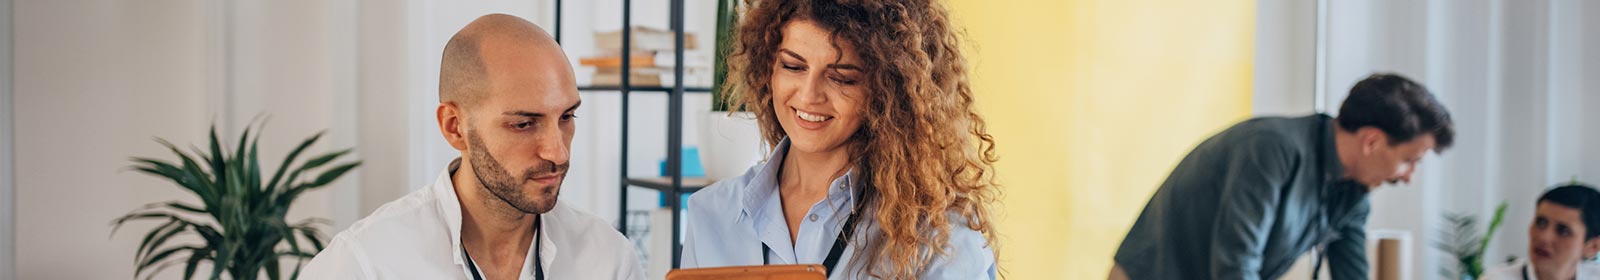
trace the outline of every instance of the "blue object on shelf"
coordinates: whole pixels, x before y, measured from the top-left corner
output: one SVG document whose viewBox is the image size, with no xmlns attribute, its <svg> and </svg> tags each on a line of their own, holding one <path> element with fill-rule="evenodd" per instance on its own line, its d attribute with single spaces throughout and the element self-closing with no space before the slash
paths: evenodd
<svg viewBox="0 0 1600 280">
<path fill-rule="evenodd" d="M 690 178 L 705 177 L 705 171 L 699 156 L 697 147 L 691 146 L 682 148 L 682 174 L 684 178 Z M 659 176 L 665 177 L 669 176 L 667 169 L 667 159 L 663 159 L 658 162 L 658 171 Z"/>
<path fill-rule="evenodd" d="M 681 157 L 682 163 L 682 174 L 684 178 L 690 178 L 705 177 L 704 169 L 698 153 L 698 148 L 694 146 L 689 146 L 682 149 Z M 669 176 L 667 169 L 667 160 L 663 159 L 658 162 L 658 167 L 660 176 L 665 177 Z M 690 194 L 684 193 L 680 199 L 680 208 L 687 208 L 687 200 Z M 667 207 L 667 202 L 664 195 L 658 196 L 658 207 Z"/>
</svg>

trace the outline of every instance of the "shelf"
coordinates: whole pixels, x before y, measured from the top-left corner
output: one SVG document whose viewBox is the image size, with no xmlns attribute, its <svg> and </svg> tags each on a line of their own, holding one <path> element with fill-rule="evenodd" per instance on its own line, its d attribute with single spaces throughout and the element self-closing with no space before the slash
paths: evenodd
<svg viewBox="0 0 1600 280">
<path fill-rule="evenodd" d="M 627 88 L 631 91 L 646 92 L 669 92 L 675 89 L 673 87 L 659 86 L 634 86 Z M 581 91 L 621 91 L 621 86 L 581 86 L 577 89 Z M 711 92 L 711 88 L 701 87 L 686 87 L 684 92 L 695 93 L 707 93 Z"/>
<path fill-rule="evenodd" d="M 626 184 L 633 186 L 648 188 L 663 192 L 669 191 L 672 187 L 671 177 L 646 177 L 642 178 L 628 178 L 624 180 Z M 706 178 L 694 177 L 696 178 L 682 178 L 682 184 L 681 193 L 692 193 L 710 185 L 712 181 Z"/>
</svg>

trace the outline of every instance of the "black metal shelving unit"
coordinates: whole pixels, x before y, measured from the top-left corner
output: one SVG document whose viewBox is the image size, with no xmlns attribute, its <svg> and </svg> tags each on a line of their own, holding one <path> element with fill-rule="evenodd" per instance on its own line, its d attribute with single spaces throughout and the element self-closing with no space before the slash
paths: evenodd
<svg viewBox="0 0 1600 280">
<path fill-rule="evenodd" d="M 660 192 L 671 209 L 672 221 L 670 233 L 674 242 L 671 252 L 671 267 L 678 268 L 681 264 L 682 238 L 681 234 L 682 206 L 681 196 L 698 190 L 712 183 L 702 178 L 686 178 L 682 177 L 683 121 L 683 98 L 686 93 L 710 93 L 710 88 L 684 87 L 684 55 L 685 47 L 684 0 L 670 0 L 670 24 L 674 34 L 674 80 L 671 86 L 632 86 L 630 79 L 632 75 L 632 0 L 622 0 L 621 62 L 620 86 L 579 86 L 580 91 L 618 92 L 620 96 L 621 130 L 619 176 L 621 182 L 617 226 L 619 231 L 626 233 L 628 222 L 628 191 L 634 187 L 644 188 Z M 668 95 L 666 177 L 628 177 L 630 92 L 664 93 Z M 554 15 L 554 37 L 559 44 L 562 39 L 562 0 L 553 0 L 555 8 Z"/>
</svg>

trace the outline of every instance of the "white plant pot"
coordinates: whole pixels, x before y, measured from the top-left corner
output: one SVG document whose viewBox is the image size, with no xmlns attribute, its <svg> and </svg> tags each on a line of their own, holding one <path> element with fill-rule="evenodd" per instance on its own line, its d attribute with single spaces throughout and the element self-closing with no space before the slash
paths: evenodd
<svg viewBox="0 0 1600 280">
<path fill-rule="evenodd" d="M 764 154 L 765 147 L 762 145 L 760 131 L 753 114 L 749 112 L 725 112 L 711 111 L 706 114 L 702 133 L 703 147 L 698 148 L 707 179 L 714 181 L 740 175 L 750 167 L 759 162 Z"/>
</svg>

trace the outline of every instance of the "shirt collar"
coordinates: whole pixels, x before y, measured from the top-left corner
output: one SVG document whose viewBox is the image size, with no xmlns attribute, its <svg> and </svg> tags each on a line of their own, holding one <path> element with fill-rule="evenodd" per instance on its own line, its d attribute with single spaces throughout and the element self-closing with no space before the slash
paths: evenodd
<svg viewBox="0 0 1600 280">
<path fill-rule="evenodd" d="M 1334 120 L 1330 117 L 1322 114 L 1318 114 L 1317 118 L 1320 128 L 1320 136 L 1317 138 L 1319 142 L 1318 147 L 1327 183 L 1333 183 L 1339 181 L 1344 180 L 1345 167 L 1339 158 L 1337 148 L 1336 137 L 1338 128 L 1333 124 Z"/>
<path fill-rule="evenodd" d="M 761 215 L 766 201 L 775 194 L 779 185 L 777 177 L 781 169 L 785 154 L 790 145 L 789 138 L 783 138 L 766 157 L 767 159 L 759 164 L 747 185 L 743 189 L 743 203 L 741 213 L 734 222 L 742 221 L 757 215 Z M 856 201 L 855 178 L 856 171 L 853 167 L 831 182 L 825 201 L 836 209 L 849 209 L 845 211 L 854 211 L 853 207 L 842 208 L 847 205 L 851 205 Z"/>
<path fill-rule="evenodd" d="M 537 234 L 542 236 L 536 238 L 541 245 L 530 249 L 529 257 L 538 256 L 539 258 L 535 260 L 541 264 L 547 275 L 552 269 L 553 262 L 558 253 L 559 248 L 556 244 L 555 240 L 566 237 L 557 228 L 554 224 L 557 224 L 555 212 L 565 210 L 558 200 L 556 205 L 551 210 L 540 216 L 539 221 L 540 225 Z M 523 269 L 524 274 L 532 274 L 532 267 L 528 266 Z M 531 251 L 536 248 L 540 250 L 536 255 Z M 532 265 L 531 260 L 526 264 Z"/>
<path fill-rule="evenodd" d="M 459 157 L 452 161 L 433 184 L 431 188 L 437 198 L 438 206 L 448 228 L 447 234 L 449 235 L 452 248 L 454 264 L 465 265 L 465 261 L 460 253 L 462 251 L 461 232 L 463 224 L 460 201 L 454 189 L 453 174 L 460 168 L 461 160 Z M 558 201 L 557 205 L 539 219 L 540 227 L 538 234 L 543 235 L 539 239 L 541 246 L 536 247 L 530 246 L 529 256 L 533 256 L 532 251 L 535 247 L 540 249 L 539 259 L 529 261 L 539 261 L 548 272 L 558 252 L 558 248 L 553 240 L 564 236 L 555 230 L 553 226 L 556 222 L 551 220 L 557 216 L 554 212 L 563 210 Z M 532 273 L 528 265 L 522 268 L 526 275 Z"/>
<path fill-rule="evenodd" d="M 450 243 L 454 252 L 458 253 L 462 250 L 461 243 L 462 216 L 460 202 L 454 188 L 452 176 L 460 167 L 461 159 L 458 157 L 449 164 L 432 185 L 431 189 L 434 193 L 441 215 L 444 219 L 448 229 L 447 233 L 450 238 Z M 465 263 L 460 254 L 453 254 L 453 260 L 457 265 Z"/>
<path fill-rule="evenodd" d="M 1322 185 L 1322 195 L 1325 201 L 1336 200 L 1347 200 L 1346 203 L 1353 203 L 1366 195 L 1368 187 L 1364 186 L 1350 178 L 1345 177 L 1346 168 L 1340 159 L 1337 146 L 1336 136 L 1339 131 L 1334 123 L 1334 119 L 1324 114 L 1318 114 L 1316 118 L 1320 126 L 1317 147 L 1325 179 Z"/>
</svg>

